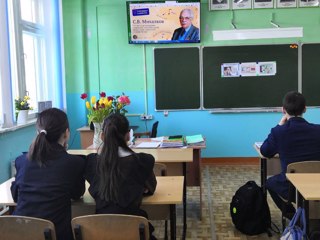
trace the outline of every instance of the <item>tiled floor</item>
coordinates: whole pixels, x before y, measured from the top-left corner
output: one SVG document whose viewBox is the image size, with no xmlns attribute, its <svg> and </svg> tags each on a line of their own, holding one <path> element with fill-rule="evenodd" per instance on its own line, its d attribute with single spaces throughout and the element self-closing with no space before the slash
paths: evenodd
<svg viewBox="0 0 320 240">
<path fill-rule="evenodd" d="M 205 165 L 202 170 L 202 197 L 203 203 L 202 218 L 200 221 L 199 202 L 199 187 L 188 187 L 187 192 L 188 196 L 187 211 L 187 234 L 186 239 L 212 240 L 244 240 L 248 239 L 271 240 L 279 239 L 280 235 L 275 233 L 269 238 L 266 233 L 255 236 L 247 236 L 236 230 L 232 223 L 229 211 L 229 205 L 233 195 L 238 188 L 249 180 L 254 180 L 260 185 L 259 166 L 219 165 Z M 275 206 L 270 198 L 268 198 L 269 205 L 273 222 L 279 227 L 281 226 L 280 221 L 280 212 Z M 155 236 L 159 239 L 164 239 L 164 221 L 153 221 L 152 223 L 156 229 Z M 182 206 L 178 206 L 177 213 L 177 239 L 181 239 L 182 233 Z"/>
</svg>

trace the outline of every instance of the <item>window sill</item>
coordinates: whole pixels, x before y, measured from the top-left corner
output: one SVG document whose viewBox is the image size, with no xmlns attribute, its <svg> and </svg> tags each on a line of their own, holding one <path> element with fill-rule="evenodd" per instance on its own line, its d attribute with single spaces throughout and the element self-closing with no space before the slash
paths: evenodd
<svg viewBox="0 0 320 240">
<path fill-rule="evenodd" d="M 9 132 L 16 131 L 16 130 L 24 128 L 35 124 L 37 119 L 36 118 L 32 118 L 27 121 L 27 123 L 19 125 L 15 125 L 11 127 L 5 128 L 1 128 L 0 126 L 0 134 Z"/>
</svg>

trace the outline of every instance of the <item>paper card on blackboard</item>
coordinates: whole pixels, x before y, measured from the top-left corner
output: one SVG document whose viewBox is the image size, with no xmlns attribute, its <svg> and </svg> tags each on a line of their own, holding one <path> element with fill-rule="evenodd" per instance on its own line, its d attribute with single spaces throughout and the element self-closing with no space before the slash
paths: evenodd
<svg viewBox="0 0 320 240">
<path fill-rule="evenodd" d="M 249 62 L 245 63 L 241 63 L 240 68 L 240 75 L 243 76 L 256 76 L 258 75 L 257 70 L 257 63 L 255 62 Z"/>
<path fill-rule="evenodd" d="M 276 75 L 276 62 L 259 62 L 258 65 L 258 75 L 261 76 L 272 76 Z"/>
<path fill-rule="evenodd" d="M 239 77 L 239 63 L 225 63 L 221 65 L 221 77 Z"/>
</svg>

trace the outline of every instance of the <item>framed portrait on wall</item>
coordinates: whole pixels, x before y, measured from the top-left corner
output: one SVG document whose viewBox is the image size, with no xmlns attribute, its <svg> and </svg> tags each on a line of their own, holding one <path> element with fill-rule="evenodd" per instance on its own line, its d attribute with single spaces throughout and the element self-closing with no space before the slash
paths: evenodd
<svg viewBox="0 0 320 240">
<path fill-rule="evenodd" d="M 230 5 L 229 0 L 210 0 L 209 3 L 209 9 L 212 10 L 226 10 L 230 9 Z"/>
<path fill-rule="evenodd" d="M 297 6 L 297 0 L 277 0 L 277 8 L 296 8 Z"/>
<path fill-rule="evenodd" d="M 231 4 L 231 8 L 234 9 L 251 9 L 252 7 L 252 0 L 230 0 L 232 1 Z"/>
<path fill-rule="evenodd" d="M 274 1 L 272 0 L 253 0 L 253 8 L 273 8 L 274 6 Z"/>
<path fill-rule="evenodd" d="M 319 5 L 319 0 L 299 0 L 299 7 L 318 7 Z"/>
</svg>

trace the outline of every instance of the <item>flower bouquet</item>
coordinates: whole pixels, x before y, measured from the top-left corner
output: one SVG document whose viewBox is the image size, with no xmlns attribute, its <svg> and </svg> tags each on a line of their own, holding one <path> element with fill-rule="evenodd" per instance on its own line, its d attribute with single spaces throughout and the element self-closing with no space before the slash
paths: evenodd
<svg viewBox="0 0 320 240">
<path fill-rule="evenodd" d="M 110 96 L 106 97 L 106 93 L 101 91 L 100 95 L 100 99 L 97 100 L 95 96 L 91 96 L 90 102 L 87 100 L 88 96 L 86 93 L 81 94 L 81 98 L 85 100 L 86 107 L 89 111 L 87 115 L 89 125 L 92 130 L 91 123 L 93 126 L 94 131 L 93 146 L 94 148 L 98 148 L 102 143 L 102 139 L 101 141 L 100 135 L 102 131 L 102 124 L 104 119 L 111 113 L 119 113 L 123 114 L 127 113 L 125 106 L 130 104 L 130 98 L 124 94 L 117 96 Z"/>
<path fill-rule="evenodd" d="M 28 111 L 33 109 L 30 104 L 30 97 L 28 96 L 24 96 L 23 98 L 19 98 L 19 97 L 15 99 L 15 113 L 18 125 L 19 124 L 25 124 L 27 121 L 28 115 Z"/>
</svg>

